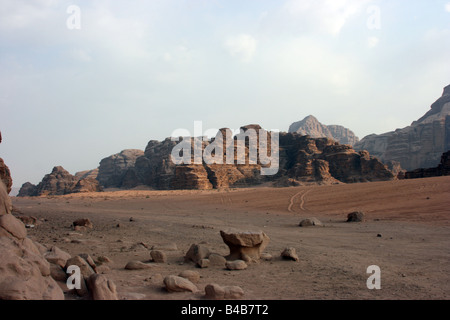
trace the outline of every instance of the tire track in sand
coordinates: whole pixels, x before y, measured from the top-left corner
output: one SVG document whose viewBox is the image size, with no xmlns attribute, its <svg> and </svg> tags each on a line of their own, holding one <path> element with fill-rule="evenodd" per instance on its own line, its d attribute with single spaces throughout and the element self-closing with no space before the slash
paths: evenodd
<svg viewBox="0 0 450 320">
<path fill-rule="evenodd" d="M 312 190 L 301 190 L 295 194 L 290 198 L 290 202 L 288 207 L 288 211 L 294 213 L 296 212 L 292 210 L 295 200 L 295 198 L 301 195 L 300 200 L 300 206 L 299 206 L 302 211 L 305 211 L 304 206 L 305 200 L 305 196 Z"/>
</svg>

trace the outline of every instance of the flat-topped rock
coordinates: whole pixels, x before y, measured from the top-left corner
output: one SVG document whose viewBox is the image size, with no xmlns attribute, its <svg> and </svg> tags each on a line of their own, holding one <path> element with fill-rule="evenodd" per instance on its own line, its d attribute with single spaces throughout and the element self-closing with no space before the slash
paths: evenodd
<svg viewBox="0 0 450 320">
<path fill-rule="evenodd" d="M 224 242 L 230 249 L 230 254 L 225 258 L 228 260 L 245 260 L 252 259 L 259 260 L 261 254 L 268 244 L 270 239 L 264 232 L 260 231 L 246 230 L 248 231 L 236 230 L 231 229 L 226 231 L 221 230 L 220 234 Z"/>
</svg>

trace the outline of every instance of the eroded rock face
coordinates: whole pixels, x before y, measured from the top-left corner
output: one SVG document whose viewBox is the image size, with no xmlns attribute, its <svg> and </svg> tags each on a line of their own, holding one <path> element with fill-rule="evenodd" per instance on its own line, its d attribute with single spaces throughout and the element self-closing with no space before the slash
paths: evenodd
<svg viewBox="0 0 450 320">
<path fill-rule="evenodd" d="M 120 152 L 120 153 L 112 155 L 108 157 L 101 160 L 98 170 L 97 180 L 99 181 L 100 185 L 106 188 L 121 188 L 123 184 L 124 179 L 127 174 L 128 170 L 135 168 L 136 159 L 144 155 L 144 151 L 136 149 L 128 149 Z M 129 183 L 129 177 L 127 187 L 132 187 Z"/>
<path fill-rule="evenodd" d="M 442 155 L 440 164 L 437 167 L 433 168 L 418 169 L 411 171 L 405 173 L 405 179 L 410 179 L 423 178 L 439 176 L 446 176 L 450 175 L 450 151 L 447 151 Z"/>
<path fill-rule="evenodd" d="M 41 182 L 36 186 L 28 182 L 22 185 L 18 195 L 19 197 L 32 196 L 40 196 L 61 195 L 84 192 L 99 192 L 103 190 L 97 180 L 88 177 L 80 179 L 77 177 L 71 174 L 61 166 L 55 166 L 50 174 L 45 175 Z"/>
<path fill-rule="evenodd" d="M 370 135 L 364 138 L 358 143 L 355 144 L 355 150 L 367 150 L 371 155 L 375 156 L 384 162 L 392 160 L 398 161 L 403 169 L 410 171 L 420 168 L 430 168 L 438 165 L 442 154 L 450 149 L 450 85 L 445 88 L 442 96 L 435 102 L 431 105 L 431 109 L 424 116 L 407 127 L 379 135 Z"/>
<path fill-rule="evenodd" d="M 289 128 L 289 133 L 297 133 L 301 135 L 307 135 L 313 138 L 327 138 L 332 139 L 342 144 L 346 144 L 353 145 L 360 139 L 349 129 L 339 125 L 324 125 L 317 120 L 314 116 L 311 115 L 298 122 L 293 123 Z"/>
</svg>

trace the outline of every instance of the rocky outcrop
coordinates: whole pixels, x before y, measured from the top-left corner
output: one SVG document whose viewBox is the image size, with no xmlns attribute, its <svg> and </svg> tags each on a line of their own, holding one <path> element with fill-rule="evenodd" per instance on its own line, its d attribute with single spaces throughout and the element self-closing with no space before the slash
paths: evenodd
<svg viewBox="0 0 450 320">
<path fill-rule="evenodd" d="M 87 178 L 96 179 L 97 179 L 98 174 L 99 170 L 98 168 L 95 169 L 82 171 L 75 173 L 75 177 L 79 179 L 79 180 Z"/>
<path fill-rule="evenodd" d="M 411 171 L 405 173 L 405 179 L 410 179 L 423 178 L 441 176 L 446 176 L 450 175 L 450 151 L 447 151 L 442 155 L 440 164 L 436 167 L 434 168 L 418 169 Z"/>
<path fill-rule="evenodd" d="M 61 166 L 55 166 L 50 174 L 45 175 L 41 182 L 36 186 L 28 182 L 22 185 L 18 195 L 19 197 L 32 196 L 38 196 L 61 195 L 84 192 L 100 192 L 102 189 L 97 180 L 90 178 L 86 178 L 80 179 L 70 173 Z"/>
<path fill-rule="evenodd" d="M 108 157 L 101 160 L 100 165 L 98 169 L 98 174 L 96 178 L 99 182 L 102 187 L 106 188 L 120 188 L 123 186 L 125 177 L 130 175 L 134 169 L 137 158 L 143 156 L 144 154 L 143 150 L 133 149 L 128 149 L 120 152 L 120 153 L 112 155 Z M 129 184 L 130 178 L 128 177 L 125 184 L 125 187 L 132 187 L 134 186 Z"/>
<path fill-rule="evenodd" d="M 221 230 L 220 234 L 224 242 L 230 249 L 230 254 L 225 258 L 228 260 L 239 260 L 250 261 L 254 260 L 258 261 L 261 254 L 267 246 L 270 241 L 270 239 L 264 232 L 260 231 L 250 231 L 228 230 L 225 231 Z"/>
<path fill-rule="evenodd" d="M 408 171 L 414 170 L 418 168 L 428 168 L 437 166 L 443 153 L 450 149 L 450 85 L 445 88 L 442 96 L 435 102 L 431 105 L 431 109 L 422 117 L 407 127 L 379 135 L 374 134 L 367 136 L 354 146 L 356 150 L 366 150 L 372 155 L 377 157 L 383 162 L 392 161 L 396 161 L 400 163 L 402 168 Z"/>
<path fill-rule="evenodd" d="M 64 300 L 64 294 L 62 290 L 50 275 L 50 265 L 39 250 L 39 245 L 27 237 L 27 231 L 23 223 L 12 215 L 12 205 L 11 200 L 8 195 L 8 189 L 4 182 L 11 179 L 10 172 L 2 169 L 0 172 L 0 275 L 0 300 Z M 2 164 L 4 165 L 3 160 L 0 159 Z"/>
<path fill-rule="evenodd" d="M 289 128 L 288 133 L 297 133 L 301 135 L 307 135 L 313 138 L 323 138 L 323 137 L 332 139 L 342 144 L 346 144 L 353 145 L 360 139 L 349 129 L 339 125 L 324 125 L 317 120 L 314 116 L 311 115 L 298 122 L 293 123 Z"/>
<path fill-rule="evenodd" d="M 357 152 L 349 145 L 341 145 L 333 140 L 326 138 L 319 138 L 315 139 L 297 134 L 283 133 L 280 136 L 280 170 L 278 176 L 278 181 L 283 181 L 283 178 L 289 178 L 291 182 L 297 182 L 297 185 L 313 183 L 325 184 L 362 182 L 391 180 L 394 179 L 394 175 L 385 165 L 365 151 Z"/>
<path fill-rule="evenodd" d="M 6 188 L 8 195 L 11 191 L 12 185 L 13 184 L 9 168 L 8 167 L 4 162 L 2 158 L 0 158 L 0 174 L 1 180 L 4 184 L 6 187 Z"/>
</svg>

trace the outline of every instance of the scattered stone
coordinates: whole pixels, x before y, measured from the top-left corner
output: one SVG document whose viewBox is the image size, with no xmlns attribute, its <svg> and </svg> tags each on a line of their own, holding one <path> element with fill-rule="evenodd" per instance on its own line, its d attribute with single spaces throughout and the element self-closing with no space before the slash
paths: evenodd
<svg viewBox="0 0 450 320">
<path fill-rule="evenodd" d="M 210 263 L 211 266 L 214 266 L 225 267 L 226 261 L 225 257 L 222 256 L 218 254 L 214 253 L 213 253 L 209 255 L 208 259 Z"/>
<path fill-rule="evenodd" d="M 113 281 L 109 280 L 103 275 L 97 274 L 92 274 L 87 280 L 87 285 L 92 295 L 92 300 L 118 300 L 116 286 Z"/>
<path fill-rule="evenodd" d="M 185 256 L 185 261 L 191 261 L 197 264 L 201 259 L 205 259 L 206 257 L 207 259 L 210 254 L 210 250 L 205 246 L 200 244 L 192 244 Z"/>
<path fill-rule="evenodd" d="M 140 261 L 132 260 L 134 261 L 130 261 L 126 264 L 125 269 L 130 270 L 139 270 L 151 268 L 152 266 L 148 264 L 144 263 Z"/>
<path fill-rule="evenodd" d="M 183 270 L 179 275 L 180 277 L 185 278 L 192 282 L 193 283 L 197 283 L 200 279 L 200 275 L 198 272 L 191 270 Z"/>
<path fill-rule="evenodd" d="M 314 217 L 312 218 L 307 218 L 301 221 L 299 224 L 300 227 L 319 226 L 323 226 L 322 222 L 318 219 Z"/>
<path fill-rule="evenodd" d="M 208 299 L 214 300 L 233 299 L 239 299 L 244 295 L 244 291 L 240 287 L 236 286 L 227 286 L 223 287 L 217 284 L 208 284 L 205 288 L 205 298 Z"/>
<path fill-rule="evenodd" d="M 377 237 L 382 237 L 382 234 L 377 234 Z"/>
<path fill-rule="evenodd" d="M 243 270 L 247 268 L 248 266 L 245 261 L 241 260 L 236 260 L 232 261 L 227 261 L 226 264 L 226 268 L 229 270 Z"/>
<path fill-rule="evenodd" d="M 48 262 L 58 265 L 63 268 L 65 267 L 67 262 L 71 257 L 71 255 L 55 246 L 52 246 L 48 251 L 44 253 L 44 256 Z"/>
<path fill-rule="evenodd" d="M 93 225 L 89 218 L 82 218 L 77 220 L 72 223 L 74 230 L 76 230 L 81 229 L 76 227 L 82 227 L 92 229 L 93 227 Z"/>
<path fill-rule="evenodd" d="M 167 262 L 167 258 L 166 254 L 162 251 L 158 250 L 152 250 L 150 253 L 151 259 L 152 257 L 153 262 L 158 263 L 165 263 Z"/>
<path fill-rule="evenodd" d="M 92 258 L 89 254 L 79 254 L 79 256 L 85 260 L 91 267 L 96 273 L 97 264 L 96 266 L 96 264 Z"/>
<path fill-rule="evenodd" d="M 244 231 L 234 230 L 222 231 L 221 229 L 220 233 L 224 242 L 230 249 L 230 254 L 225 258 L 228 260 L 236 260 L 243 259 L 243 254 L 247 255 L 251 259 L 260 260 L 260 255 L 269 243 L 270 239 L 264 232 L 260 231 Z"/>
<path fill-rule="evenodd" d="M 132 217 L 130 217 L 129 220 L 131 222 L 135 221 L 136 220 Z"/>
<path fill-rule="evenodd" d="M 205 268 L 209 267 L 210 263 L 210 260 L 208 259 L 201 259 L 197 262 L 197 266 L 201 268 Z"/>
<path fill-rule="evenodd" d="M 100 266 L 101 265 L 107 263 L 111 263 L 112 261 L 109 257 L 105 256 L 98 256 L 96 262 L 96 264 Z"/>
<path fill-rule="evenodd" d="M 271 254 L 267 253 L 262 253 L 261 255 L 261 259 L 265 260 L 266 261 L 271 261 L 273 258 Z"/>
<path fill-rule="evenodd" d="M 290 260 L 299 261 L 298 254 L 297 256 L 296 249 L 292 247 L 287 247 L 282 251 L 281 256 L 284 259 Z"/>
<path fill-rule="evenodd" d="M 165 277 L 163 281 L 167 291 L 170 292 L 184 292 L 188 291 L 192 292 L 196 292 L 199 290 L 198 289 L 192 282 L 185 278 L 178 276 L 170 275 Z"/>
<path fill-rule="evenodd" d="M 364 221 L 364 216 L 365 216 L 363 212 L 356 211 L 356 212 L 349 213 L 347 216 L 347 222 L 360 222 Z"/>
</svg>

